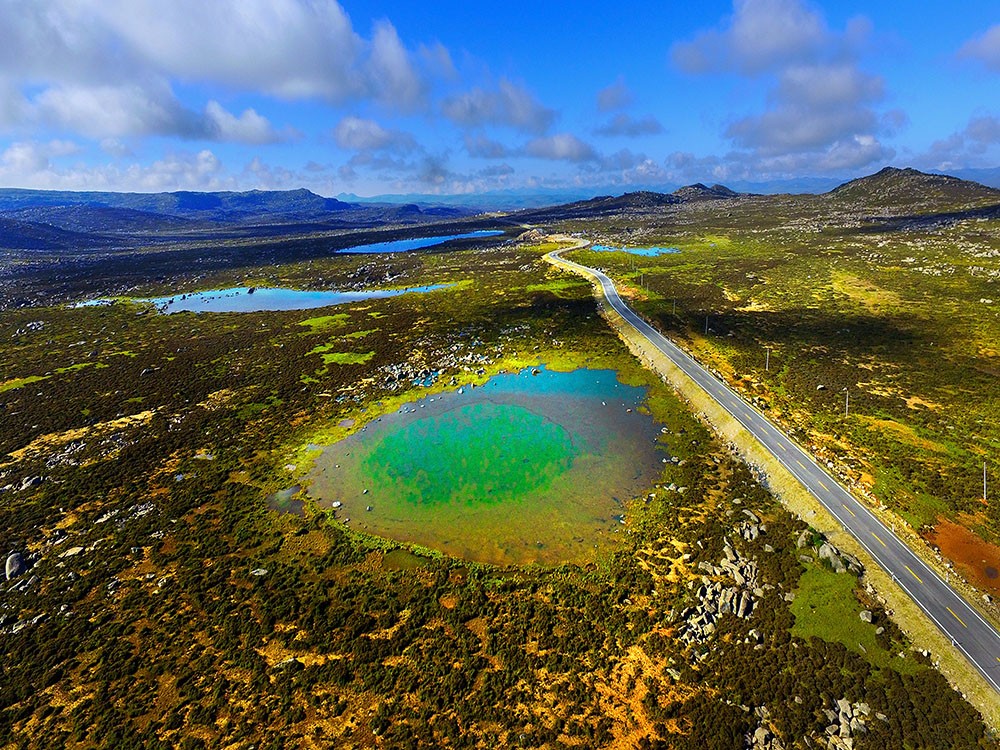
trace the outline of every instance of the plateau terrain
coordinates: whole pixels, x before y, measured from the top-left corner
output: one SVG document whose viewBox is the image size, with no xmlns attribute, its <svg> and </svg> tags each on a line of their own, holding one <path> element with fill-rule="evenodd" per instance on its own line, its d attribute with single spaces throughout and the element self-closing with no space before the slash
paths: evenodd
<svg viewBox="0 0 1000 750">
<path fill-rule="evenodd" d="M 127 194 L 0 190 L 0 525 L 5 578 L 0 586 L 0 747 L 443 748 L 997 748 L 1000 698 L 991 677 L 1000 663 L 977 664 L 898 587 L 917 584 L 879 566 L 880 533 L 914 556 L 912 577 L 933 576 L 993 635 L 1000 620 L 1000 502 L 992 491 L 1000 473 L 1000 190 L 942 175 L 890 168 L 819 194 L 756 195 L 698 183 L 668 193 L 640 192 L 512 211 L 346 202 L 305 192 Z M 654 340 L 675 344 L 734 411 L 752 407 L 823 482 L 842 485 L 845 511 L 870 514 L 875 525 L 853 536 L 802 485 L 758 450 L 770 436 L 731 429 L 721 406 L 661 362 Z"/>
</svg>

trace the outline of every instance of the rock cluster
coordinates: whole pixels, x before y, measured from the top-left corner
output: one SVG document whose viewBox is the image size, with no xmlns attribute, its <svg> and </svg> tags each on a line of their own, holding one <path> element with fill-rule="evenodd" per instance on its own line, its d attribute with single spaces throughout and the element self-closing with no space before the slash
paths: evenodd
<svg viewBox="0 0 1000 750">
<path fill-rule="evenodd" d="M 839 549 L 824 539 L 818 546 L 818 555 L 821 560 L 825 560 L 835 572 L 840 573 L 850 572 L 857 576 L 863 575 L 864 569 L 863 565 L 856 557 Z M 812 532 L 808 530 L 803 530 L 796 541 L 797 548 L 802 549 L 810 547 Z"/>
<path fill-rule="evenodd" d="M 770 717 L 768 709 L 763 706 L 754 709 L 754 714 L 758 719 L 758 724 L 754 729 L 746 734 L 744 747 L 748 750 L 784 750 L 784 746 L 779 737 L 774 734 L 768 724 Z"/>
<path fill-rule="evenodd" d="M 762 596 L 764 592 L 758 583 L 758 567 L 756 561 L 741 557 L 727 539 L 723 548 L 724 557 L 717 566 L 705 561 L 700 561 L 697 567 L 708 575 L 703 576 L 696 593 L 698 604 L 682 610 L 677 619 L 680 623 L 678 629 L 678 637 L 688 643 L 704 642 L 715 632 L 717 619 L 729 613 L 745 619 L 751 615 L 755 602 L 755 595 Z M 729 576 L 736 585 L 727 586 L 720 580 L 713 580 L 709 577 Z"/>
<path fill-rule="evenodd" d="M 843 698 L 836 701 L 832 708 L 824 709 L 824 714 L 830 723 L 826 726 L 824 740 L 829 750 L 853 750 L 855 737 L 867 733 L 866 723 L 871 712 L 870 708 L 866 702 L 852 703 Z"/>
</svg>

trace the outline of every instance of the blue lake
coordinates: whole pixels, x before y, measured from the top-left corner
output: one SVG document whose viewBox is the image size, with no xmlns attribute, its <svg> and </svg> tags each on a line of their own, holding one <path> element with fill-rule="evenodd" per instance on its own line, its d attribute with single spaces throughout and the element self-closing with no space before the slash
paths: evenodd
<svg viewBox="0 0 1000 750">
<path fill-rule="evenodd" d="M 436 246 L 452 240 L 491 237 L 503 234 L 500 230 L 480 230 L 468 233 L 449 235 L 406 239 L 353 246 L 337 250 L 336 253 L 349 254 L 366 254 L 403 252 Z"/>
<path fill-rule="evenodd" d="M 675 247 L 649 247 L 641 248 L 619 247 L 614 247 L 602 245 L 593 245 L 591 249 L 598 252 L 625 252 L 630 254 L 651 257 L 667 254 L 680 253 L 679 249 Z"/>
<path fill-rule="evenodd" d="M 243 287 L 209 290 L 185 294 L 150 298 L 131 298 L 123 301 L 152 304 L 161 312 L 170 314 L 184 311 L 199 312 L 248 312 L 310 309 L 372 299 L 388 298 L 410 293 L 424 293 L 453 286 L 451 283 L 387 290 L 355 291 L 315 291 L 280 288 L 255 288 L 252 294 L 249 287 Z M 112 299 L 99 299 L 81 303 L 77 306 L 88 306 L 114 303 Z"/>
</svg>

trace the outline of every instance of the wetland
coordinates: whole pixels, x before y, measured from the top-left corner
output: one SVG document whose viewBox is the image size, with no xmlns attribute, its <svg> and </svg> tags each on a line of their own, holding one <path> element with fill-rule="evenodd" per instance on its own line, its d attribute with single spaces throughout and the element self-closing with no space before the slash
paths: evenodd
<svg viewBox="0 0 1000 750">
<path fill-rule="evenodd" d="M 420 399 L 377 418 L 343 440 L 324 448 L 309 476 L 310 493 L 323 507 L 334 508 L 339 519 L 373 534 L 428 547 L 465 560 L 496 564 L 587 562 L 614 546 L 624 522 L 626 503 L 656 482 L 669 455 L 659 437 L 661 431 L 645 407 L 646 389 L 619 383 L 613 371 L 580 369 L 569 372 L 527 367 L 519 372 L 496 375 L 478 387 L 464 387 Z"/>
</svg>

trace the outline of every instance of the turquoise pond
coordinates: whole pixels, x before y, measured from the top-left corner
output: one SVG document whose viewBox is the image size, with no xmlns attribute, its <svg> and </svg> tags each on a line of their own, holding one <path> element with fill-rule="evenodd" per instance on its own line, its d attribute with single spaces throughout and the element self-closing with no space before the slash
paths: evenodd
<svg viewBox="0 0 1000 750">
<path fill-rule="evenodd" d="M 591 249 L 598 252 L 625 252 L 629 254 L 651 257 L 655 257 L 661 255 L 679 253 L 679 249 L 675 247 L 645 247 L 641 248 L 623 247 L 614 247 L 602 245 L 593 245 Z"/>
<path fill-rule="evenodd" d="M 170 296 L 147 298 L 130 298 L 122 301 L 153 304 L 159 311 L 170 314 L 187 311 L 194 312 L 245 312 L 299 310 L 316 308 L 366 300 L 387 298 L 412 293 L 424 293 L 447 288 L 452 284 L 438 284 L 387 290 L 353 291 L 316 291 L 281 288 L 257 288 L 243 287 L 209 290 Z M 81 303 L 77 306 L 88 306 L 114 303 L 114 299 L 99 299 Z"/>
<path fill-rule="evenodd" d="M 406 239 L 353 246 L 337 250 L 338 254 L 359 254 L 392 253 L 404 252 L 432 247 L 454 240 L 491 237 L 502 235 L 503 231 L 495 230 L 480 230 L 477 231 L 459 234 Z"/>
<path fill-rule="evenodd" d="M 644 494 L 659 478 L 669 454 L 660 429 L 645 408 L 646 389 L 620 383 L 612 371 L 583 369 L 570 372 L 531 369 L 495 376 L 479 387 L 466 387 L 424 397 L 389 413 L 376 414 L 356 432 L 329 446 L 320 446 L 309 475 L 300 482 L 319 506 L 331 508 L 342 523 L 382 537 L 421 545 L 462 559 L 495 564 L 539 564 L 584 563 L 617 546 L 628 500 Z"/>
</svg>

